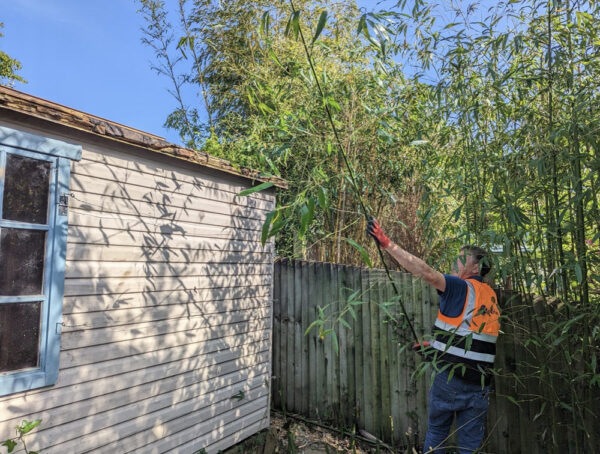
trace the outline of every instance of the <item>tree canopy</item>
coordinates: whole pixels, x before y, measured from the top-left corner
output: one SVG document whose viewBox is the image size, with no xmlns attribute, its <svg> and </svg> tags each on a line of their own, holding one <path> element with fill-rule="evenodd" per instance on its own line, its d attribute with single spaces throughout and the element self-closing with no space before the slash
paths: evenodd
<svg viewBox="0 0 600 454">
<path fill-rule="evenodd" d="M 0 85 L 12 86 L 16 81 L 25 83 L 26 81 L 20 76 L 16 73 L 22 68 L 21 63 L 17 60 L 10 57 L 9 55 L 2 51 L 0 51 Z M 4 27 L 4 24 L 0 22 L 0 30 Z M 0 31 L 0 38 L 4 36 Z"/>
</svg>

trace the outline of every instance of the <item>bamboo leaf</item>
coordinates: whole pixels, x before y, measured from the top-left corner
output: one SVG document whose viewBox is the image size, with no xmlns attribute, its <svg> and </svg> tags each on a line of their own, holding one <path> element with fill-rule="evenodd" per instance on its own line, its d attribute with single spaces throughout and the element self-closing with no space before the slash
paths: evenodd
<svg viewBox="0 0 600 454">
<path fill-rule="evenodd" d="M 292 25 L 293 13 L 292 13 L 289 18 L 284 32 L 284 36 L 287 38 L 291 29 L 292 29 Z"/>
<path fill-rule="evenodd" d="M 308 229 L 314 218 L 315 206 L 314 199 L 309 199 L 307 203 L 302 206 L 300 210 L 301 216 L 301 223 L 299 231 L 299 234 L 302 238 L 306 233 Z"/>
<path fill-rule="evenodd" d="M 445 30 L 453 27 L 457 25 L 460 25 L 460 23 L 456 22 L 452 23 L 450 23 L 446 25 L 443 29 Z"/>
<path fill-rule="evenodd" d="M 297 11 L 292 14 L 291 23 L 291 28 L 294 35 L 295 40 L 298 40 L 300 29 L 300 21 L 299 23 L 300 15 L 300 11 Z"/>
<path fill-rule="evenodd" d="M 358 24 L 357 31 L 357 35 L 360 35 L 361 33 L 366 35 L 368 32 L 368 30 L 366 24 L 366 14 L 363 14 L 360 18 Z"/>
<path fill-rule="evenodd" d="M 573 407 L 569 405 L 562 401 L 558 401 L 559 405 L 567 410 L 567 411 L 572 412 L 573 412 Z"/>
<path fill-rule="evenodd" d="M 350 325 L 347 321 L 342 318 L 340 318 L 339 321 L 343 326 L 350 330 L 351 330 L 351 326 Z"/>
<path fill-rule="evenodd" d="M 570 329 L 572 325 L 576 323 L 588 315 L 584 313 L 580 314 L 573 318 L 568 321 L 563 328 L 562 331 L 563 334 L 567 333 Z"/>
<path fill-rule="evenodd" d="M 261 24 L 260 29 L 261 33 L 267 36 L 270 28 L 270 21 L 271 17 L 270 16 L 269 11 L 265 11 L 262 16 L 261 19 Z"/>
<path fill-rule="evenodd" d="M 188 36 L 185 36 L 181 37 L 177 44 L 176 49 L 180 50 L 181 53 L 184 59 L 187 59 L 187 56 L 184 50 L 184 48 L 188 41 L 189 37 Z"/>
<path fill-rule="evenodd" d="M 360 292 L 360 289 L 355 291 L 347 298 L 348 303 L 351 304 L 354 302 L 355 302 L 355 298 L 357 297 Z"/>
<path fill-rule="evenodd" d="M 349 311 L 351 315 L 356 322 L 357 319 L 357 315 L 353 308 L 350 306 L 348 306 L 348 313 Z"/>
<path fill-rule="evenodd" d="M 462 205 L 461 205 L 452 213 L 451 217 L 455 218 L 454 219 L 454 222 L 457 222 L 460 217 L 462 209 Z"/>
<path fill-rule="evenodd" d="M 318 327 L 322 326 L 323 322 L 322 320 L 318 319 L 311 323 L 305 331 L 304 336 L 308 335 L 311 330 L 315 327 L 320 326 Z"/>
<path fill-rule="evenodd" d="M 333 331 L 331 332 L 332 336 L 332 341 L 336 355 L 340 354 L 339 353 L 339 350 L 338 339 L 336 334 L 335 331 Z"/>
<path fill-rule="evenodd" d="M 317 192 L 318 196 L 319 207 L 325 210 L 327 209 L 329 205 L 327 195 L 327 189 L 323 187 L 319 187 Z"/>
<path fill-rule="evenodd" d="M 265 182 L 253 187 L 245 190 L 235 195 L 241 197 L 250 195 L 251 194 L 264 190 L 274 186 L 274 183 L 270 182 Z"/>
<path fill-rule="evenodd" d="M 353 240 L 349 238 L 344 239 L 359 252 L 363 260 L 367 265 L 368 267 L 372 267 L 372 263 L 367 252 L 363 247 L 358 244 Z"/>
<path fill-rule="evenodd" d="M 325 312 L 321 306 L 317 306 L 317 311 L 319 311 L 319 316 L 321 319 L 322 321 L 325 317 Z"/>
<path fill-rule="evenodd" d="M 516 406 L 520 408 L 520 404 L 511 396 L 507 395 L 505 397 L 511 402 L 516 405 Z"/>
<path fill-rule="evenodd" d="M 37 419 L 33 421 L 30 421 L 24 420 L 18 428 L 18 432 L 22 435 L 26 434 L 38 426 L 42 421 L 41 419 Z"/>
<path fill-rule="evenodd" d="M 269 235 L 271 224 L 276 213 L 276 211 L 275 210 L 270 212 L 266 214 L 265 220 L 262 227 L 261 236 L 261 242 L 263 246 L 267 243 L 266 242 L 269 237 Z"/>
<path fill-rule="evenodd" d="M 322 11 L 320 15 L 316 30 L 312 40 L 311 45 L 313 45 L 316 41 L 320 35 L 327 21 L 327 11 Z"/>
<path fill-rule="evenodd" d="M 18 444 L 14 441 L 9 439 L 9 440 L 4 441 L 1 446 L 7 447 L 7 451 L 8 453 L 12 453 L 17 445 Z"/>
<path fill-rule="evenodd" d="M 543 413 L 545 409 L 547 403 L 545 402 L 543 402 L 540 410 L 534 417 L 532 420 L 532 422 L 535 422 Z"/>
<path fill-rule="evenodd" d="M 467 352 L 471 350 L 471 349 L 473 338 L 472 334 L 469 335 L 465 337 L 465 349 Z"/>
</svg>

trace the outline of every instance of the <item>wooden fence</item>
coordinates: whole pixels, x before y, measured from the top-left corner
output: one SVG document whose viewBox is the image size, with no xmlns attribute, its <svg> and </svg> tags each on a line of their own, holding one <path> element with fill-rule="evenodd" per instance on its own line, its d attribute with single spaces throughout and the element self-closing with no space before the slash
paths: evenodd
<svg viewBox="0 0 600 454">
<path fill-rule="evenodd" d="M 406 446 L 409 427 L 413 438 L 422 445 L 426 430 L 430 373 L 414 376 L 421 361 L 420 357 L 404 346 L 409 345 L 410 339 L 400 339 L 409 331 L 396 328 L 389 318 L 399 318 L 398 304 L 393 303 L 393 290 L 383 271 L 323 263 L 281 260 L 276 262 L 274 273 L 273 371 L 272 403 L 274 408 L 321 420 L 342 428 L 360 428 L 395 446 Z M 533 373 L 524 370 L 522 365 L 534 362 L 530 349 L 524 348 L 517 324 L 505 323 L 498 345 L 496 368 L 505 373 L 505 378 L 496 378 L 495 391 L 491 398 L 484 452 L 497 453 L 550 453 L 547 414 L 536 415 L 540 409 L 525 397 L 542 395 Z M 405 273 L 393 272 L 402 300 L 419 336 L 429 333 L 437 312 L 438 296 L 431 287 Z M 503 313 L 514 313 L 521 323 L 531 315 L 532 308 L 526 308 L 512 295 L 498 293 Z M 574 452 L 572 443 L 565 434 L 559 442 L 563 452 Z M 516 372 L 527 378 L 520 383 L 509 376 Z M 304 335 L 314 320 L 320 320 L 314 328 Z M 521 401 L 519 406 L 512 402 Z"/>
<path fill-rule="evenodd" d="M 376 436 L 400 444 L 404 442 L 408 428 L 423 439 L 426 423 L 428 378 L 424 376 L 417 380 L 410 378 L 418 357 L 411 351 L 400 351 L 398 335 L 392 323 L 387 323 L 389 315 L 398 316 L 397 304 L 381 305 L 393 300 L 393 291 L 383 271 L 321 263 L 282 260 L 276 262 L 274 277 L 273 386 L 273 406 L 292 412 L 332 422 L 339 427 L 352 427 L 354 423 Z M 428 331 L 435 317 L 437 298 L 434 291 L 421 281 L 413 280 L 408 274 L 393 272 L 407 309 L 420 335 Z M 305 335 L 306 330 L 312 322 L 319 319 L 320 311 L 324 323 L 321 329 L 315 328 Z M 332 328 L 335 333 L 322 334 Z M 343 316 L 335 321 L 345 309 Z"/>
</svg>

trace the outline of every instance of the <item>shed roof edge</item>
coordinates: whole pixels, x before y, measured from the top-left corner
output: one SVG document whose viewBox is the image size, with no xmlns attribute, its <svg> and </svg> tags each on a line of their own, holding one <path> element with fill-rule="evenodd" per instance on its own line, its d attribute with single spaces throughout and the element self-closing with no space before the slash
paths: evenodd
<svg viewBox="0 0 600 454">
<path fill-rule="evenodd" d="M 46 100 L 19 91 L 5 86 L 0 86 L 0 110 L 7 110 L 27 115 L 115 141 L 140 147 L 146 150 L 186 161 L 259 182 L 270 182 L 280 188 L 287 188 L 287 182 L 282 178 L 263 175 L 258 171 L 244 167 L 237 167 L 228 161 L 202 152 L 186 148 L 167 142 L 164 138 L 148 133 Z"/>
</svg>

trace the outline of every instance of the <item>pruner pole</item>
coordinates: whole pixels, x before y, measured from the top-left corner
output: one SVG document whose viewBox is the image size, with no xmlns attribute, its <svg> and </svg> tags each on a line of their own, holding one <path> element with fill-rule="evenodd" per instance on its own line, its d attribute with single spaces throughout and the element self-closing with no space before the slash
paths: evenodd
<svg viewBox="0 0 600 454">
<path fill-rule="evenodd" d="M 370 214 L 369 207 L 364 203 L 359 189 L 356 180 L 355 174 L 352 166 L 343 147 L 328 104 L 323 103 L 327 116 L 329 122 L 332 129 L 338 150 L 349 173 L 351 183 L 360 205 L 366 220 L 368 221 Z M 374 239 L 382 263 L 387 276 L 394 290 L 396 296 L 416 344 L 420 342 L 403 302 L 400 296 L 399 290 L 384 259 L 384 255 L 378 242 Z M 324 99 L 324 94 L 315 70 L 311 56 L 302 31 L 300 23 L 298 23 L 298 30 L 301 41 L 321 98 Z M 297 11 L 292 0 L 290 0 L 292 14 L 296 14 Z"/>
</svg>

